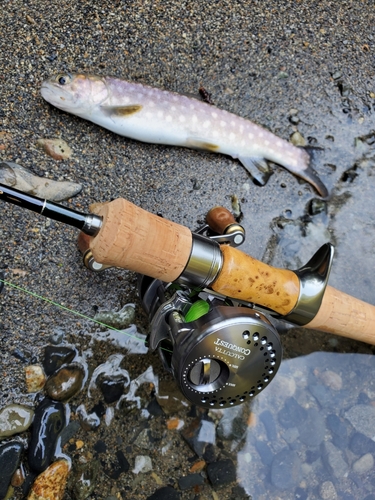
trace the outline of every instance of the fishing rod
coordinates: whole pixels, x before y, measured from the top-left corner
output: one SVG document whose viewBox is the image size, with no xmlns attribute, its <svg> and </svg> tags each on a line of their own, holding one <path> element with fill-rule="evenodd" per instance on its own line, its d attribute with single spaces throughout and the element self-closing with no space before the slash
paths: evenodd
<svg viewBox="0 0 375 500">
<path fill-rule="evenodd" d="M 78 243 L 86 266 L 95 272 L 114 266 L 138 273 L 138 293 L 151 324 L 149 343 L 151 349 L 159 351 L 164 365 L 175 377 L 184 396 L 194 404 L 209 408 L 233 406 L 250 399 L 267 387 L 279 368 L 282 355 L 282 348 L 279 335 L 271 319 L 276 318 L 292 324 L 339 335 L 375 345 L 375 307 L 329 286 L 328 279 L 334 254 L 333 246 L 328 243 L 322 246 L 306 265 L 297 270 L 275 268 L 251 257 L 237 248 L 245 240 L 245 231 L 224 207 L 216 207 L 207 214 L 205 226 L 194 232 L 186 227 L 148 212 L 124 199 L 118 199 L 98 206 L 93 214 L 85 214 L 0 184 L 0 199 L 80 229 Z"/>
</svg>

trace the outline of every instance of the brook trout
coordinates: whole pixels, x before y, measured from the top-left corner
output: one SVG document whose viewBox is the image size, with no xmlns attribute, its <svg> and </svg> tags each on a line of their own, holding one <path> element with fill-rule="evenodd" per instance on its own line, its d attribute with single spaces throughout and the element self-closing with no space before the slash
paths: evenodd
<svg viewBox="0 0 375 500">
<path fill-rule="evenodd" d="M 241 117 L 194 98 L 136 83 L 132 83 L 118 78 L 79 74 L 56 75 L 42 83 L 41 94 L 46 101 L 60 109 L 88 120 L 120 135 L 144 142 L 192 148 L 228 155 L 239 160 L 252 176 L 262 184 L 261 171 L 265 160 L 269 160 L 284 167 L 294 174 L 312 184 L 321 196 L 326 197 L 329 192 L 310 166 L 310 158 L 307 152 L 276 136 L 267 130 Z"/>
</svg>

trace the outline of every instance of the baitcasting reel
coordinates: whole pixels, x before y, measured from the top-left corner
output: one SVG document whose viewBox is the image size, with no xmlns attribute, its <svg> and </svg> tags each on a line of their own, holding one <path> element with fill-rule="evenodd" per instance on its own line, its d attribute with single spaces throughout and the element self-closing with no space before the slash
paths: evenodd
<svg viewBox="0 0 375 500">
<path fill-rule="evenodd" d="M 243 304 L 205 289 L 196 289 L 187 282 L 182 284 L 168 283 L 142 275 L 138 275 L 138 291 L 144 309 L 149 316 L 151 327 L 149 341 L 150 349 L 159 351 L 164 367 L 174 375 L 184 396 L 192 403 L 207 408 L 224 408 L 242 403 L 250 399 L 264 389 L 276 374 L 282 358 L 282 348 L 277 330 L 262 313 L 253 309 L 252 304 Z M 207 224 L 195 233 L 207 235 L 218 242 L 237 246 L 244 242 L 245 236 L 243 227 L 236 223 L 231 214 L 220 206 L 210 212 L 207 217 Z"/>
<path fill-rule="evenodd" d="M 236 405 L 250 399 L 266 387 L 275 375 L 281 362 L 282 348 L 278 333 L 268 319 L 260 312 L 207 291 L 201 291 L 172 283 L 167 284 L 140 274 L 138 281 L 138 290 L 143 306 L 151 321 L 151 331 L 149 341 L 151 350 L 158 349 L 165 368 L 174 375 L 184 396 L 193 404 L 208 408 L 223 408 Z"/>
</svg>

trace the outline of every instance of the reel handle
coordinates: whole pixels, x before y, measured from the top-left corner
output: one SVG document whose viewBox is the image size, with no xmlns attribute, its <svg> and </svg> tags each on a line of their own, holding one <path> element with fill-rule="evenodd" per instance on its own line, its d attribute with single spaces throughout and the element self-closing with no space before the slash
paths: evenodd
<svg viewBox="0 0 375 500">
<path fill-rule="evenodd" d="M 210 229 L 219 234 L 225 234 L 230 229 L 232 225 L 237 225 L 236 221 L 234 217 L 230 211 L 225 208 L 221 206 L 218 206 L 213 208 L 207 213 L 206 218 L 206 222 Z"/>
</svg>

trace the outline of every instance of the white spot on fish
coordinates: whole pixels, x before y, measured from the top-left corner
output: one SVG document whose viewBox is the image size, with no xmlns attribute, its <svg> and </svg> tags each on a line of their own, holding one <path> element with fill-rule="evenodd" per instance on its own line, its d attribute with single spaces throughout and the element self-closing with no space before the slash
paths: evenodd
<svg viewBox="0 0 375 500">
<path fill-rule="evenodd" d="M 235 134 L 234 133 L 230 133 L 229 138 L 231 139 L 229 140 L 234 140 L 235 138 Z"/>
<path fill-rule="evenodd" d="M 267 147 L 270 143 L 270 141 L 266 139 L 264 142 L 264 143 Z"/>
<path fill-rule="evenodd" d="M 261 130 L 258 134 L 258 137 L 262 138 L 264 135 L 264 134 Z"/>
<path fill-rule="evenodd" d="M 164 113 L 163 112 L 159 110 L 157 113 L 157 117 L 160 118 L 162 118 Z"/>
<path fill-rule="evenodd" d="M 176 107 L 175 106 L 171 106 L 171 111 L 175 111 L 176 109 Z"/>
<path fill-rule="evenodd" d="M 210 125 L 211 124 L 210 121 L 206 120 L 203 124 L 204 129 L 205 128 L 208 128 Z"/>
<path fill-rule="evenodd" d="M 195 123 L 198 121 L 197 117 L 198 116 L 194 115 L 192 117 L 192 122 Z"/>
<path fill-rule="evenodd" d="M 276 146 L 279 147 L 283 147 L 283 142 L 281 140 L 277 140 L 276 142 Z"/>
<path fill-rule="evenodd" d="M 212 112 L 212 114 L 211 114 L 213 118 L 217 118 L 217 113 L 216 112 Z"/>
<path fill-rule="evenodd" d="M 248 135 L 249 139 L 253 139 L 254 138 L 254 134 L 252 133 L 248 133 Z"/>
<path fill-rule="evenodd" d="M 146 117 L 150 119 L 151 117 L 152 119 L 153 114 L 150 112 L 146 112 Z"/>
<path fill-rule="evenodd" d="M 219 134 L 217 130 L 214 130 L 212 133 L 214 137 L 217 137 Z"/>
<path fill-rule="evenodd" d="M 172 98 L 174 102 L 178 101 L 178 97 L 174 95 Z"/>
<path fill-rule="evenodd" d="M 166 120 L 167 122 L 171 122 L 172 120 L 172 116 L 171 115 L 167 115 L 166 118 Z"/>
<path fill-rule="evenodd" d="M 182 115 L 179 116 L 179 121 L 181 122 L 185 122 L 186 120 L 184 116 Z"/>
<path fill-rule="evenodd" d="M 232 120 L 230 123 L 230 124 L 233 128 L 235 125 L 235 121 Z"/>
<path fill-rule="evenodd" d="M 226 127 L 226 125 L 227 125 L 225 121 L 221 120 L 223 121 L 220 121 L 220 126 L 222 127 Z"/>
<path fill-rule="evenodd" d="M 190 104 L 190 106 L 189 106 L 191 110 L 194 110 L 195 108 L 194 104 Z"/>
</svg>

